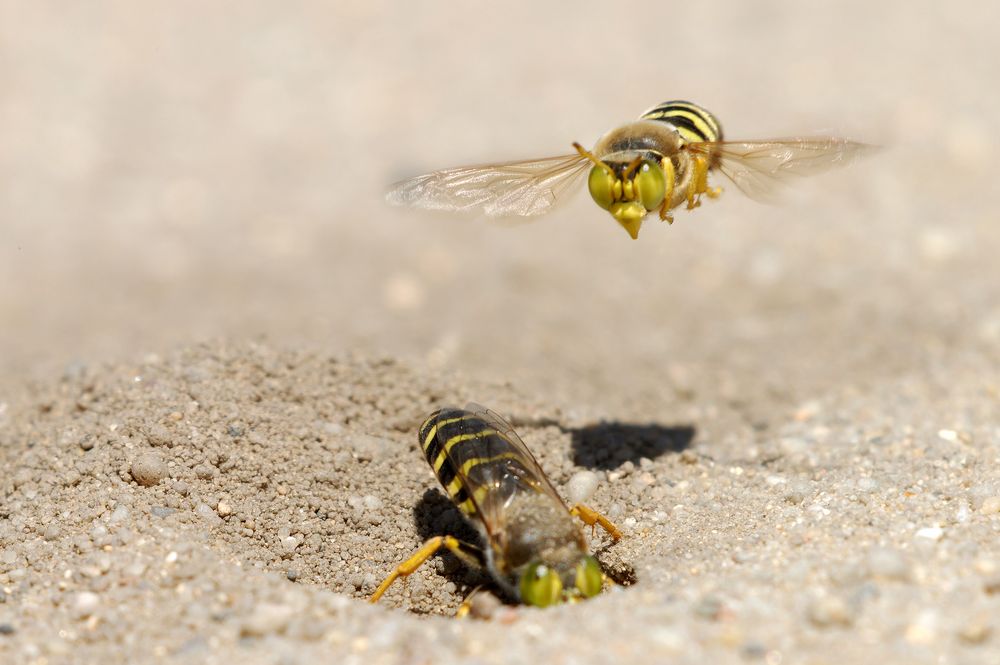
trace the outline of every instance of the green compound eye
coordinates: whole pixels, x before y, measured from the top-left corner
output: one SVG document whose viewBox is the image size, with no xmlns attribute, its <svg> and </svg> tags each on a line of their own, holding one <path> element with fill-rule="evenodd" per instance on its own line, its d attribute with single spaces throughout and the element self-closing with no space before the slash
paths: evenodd
<svg viewBox="0 0 1000 665">
<path fill-rule="evenodd" d="M 608 209 L 615 200 L 614 187 L 617 179 L 603 167 L 595 166 L 590 171 L 588 182 L 588 187 L 591 195 L 595 202 L 603 209 Z"/>
<path fill-rule="evenodd" d="M 638 170 L 634 180 L 634 184 L 639 200 L 646 210 L 650 211 L 659 207 L 664 200 L 666 188 L 666 179 L 662 167 L 648 160 L 644 160 Z"/>
<path fill-rule="evenodd" d="M 587 556 L 578 563 L 576 567 L 576 587 L 582 596 L 589 598 L 601 593 L 603 582 L 603 578 L 601 570 L 596 560 L 592 556 Z"/>
<path fill-rule="evenodd" d="M 529 566 L 522 575 L 520 582 L 520 594 L 524 603 L 539 607 L 546 607 L 560 601 L 562 594 L 562 583 L 557 573 L 546 565 L 539 563 L 534 563 Z"/>
</svg>

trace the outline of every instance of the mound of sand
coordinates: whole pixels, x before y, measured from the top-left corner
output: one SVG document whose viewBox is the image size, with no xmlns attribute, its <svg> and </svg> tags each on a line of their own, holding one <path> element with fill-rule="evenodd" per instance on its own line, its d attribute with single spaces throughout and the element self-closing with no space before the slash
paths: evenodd
<svg viewBox="0 0 1000 665">
<path fill-rule="evenodd" d="M 60 380 L 35 387 L 5 404 L 0 425 L 3 504 L 0 521 L 0 653 L 6 662 L 137 661 L 167 656 L 187 660 L 380 662 L 384 660 L 501 662 L 516 655 L 557 661 L 572 649 L 575 662 L 605 662 L 610 655 L 633 662 L 672 657 L 684 662 L 775 657 L 820 661 L 829 648 L 930 662 L 941 648 L 972 653 L 993 640 L 1000 585 L 1000 561 L 993 550 L 1000 507 L 994 471 L 999 440 L 987 417 L 998 387 L 980 371 L 982 358 L 941 367 L 938 383 L 903 380 L 875 394 L 846 394 L 806 405 L 762 443 L 745 440 L 744 455 L 715 459 L 693 431 L 644 423 L 587 423 L 531 403 L 502 386 L 485 385 L 391 361 L 284 352 L 257 343 L 197 347 L 124 365 L 70 367 Z M 594 473 L 599 483 L 589 502 L 619 522 L 626 536 L 615 546 L 597 536 L 592 544 L 610 570 L 628 571 L 638 582 L 586 603 L 544 611 L 508 607 L 488 622 L 418 615 L 452 613 L 470 588 L 489 581 L 447 556 L 437 557 L 372 608 L 364 600 L 386 573 L 431 534 L 469 532 L 442 494 L 417 449 L 414 431 L 425 414 L 440 403 L 461 403 L 480 392 L 507 397 L 501 405 L 560 488 L 575 472 Z"/>
</svg>

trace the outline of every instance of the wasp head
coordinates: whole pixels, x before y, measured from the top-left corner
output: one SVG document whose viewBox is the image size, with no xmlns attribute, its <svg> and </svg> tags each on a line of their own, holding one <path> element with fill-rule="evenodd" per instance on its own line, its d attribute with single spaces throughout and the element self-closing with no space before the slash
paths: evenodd
<svg viewBox="0 0 1000 665">
<path fill-rule="evenodd" d="M 642 222 L 646 215 L 662 205 L 666 192 L 666 177 L 662 166 L 651 159 L 640 156 L 629 162 L 618 162 L 598 161 L 591 170 L 588 180 L 588 188 L 593 199 L 601 207 L 608 210 L 633 239 L 637 239 Z"/>
</svg>

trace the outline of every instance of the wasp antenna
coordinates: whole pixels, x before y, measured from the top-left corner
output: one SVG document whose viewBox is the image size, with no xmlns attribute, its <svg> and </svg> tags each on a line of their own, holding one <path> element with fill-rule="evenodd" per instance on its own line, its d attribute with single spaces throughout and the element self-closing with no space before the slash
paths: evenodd
<svg viewBox="0 0 1000 665">
<path fill-rule="evenodd" d="M 624 172 L 622 178 L 624 180 L 628 180 L 629 178 L 640 165 L 642 162 L 641 156 L 637 156 L 629 165 Z"/>
<path fill-rule="evenodd" d="M 602 161 L 597 158 L 594 154 L 587 150 L 580 144 L 577 142 L 573 142 L 573 146 L 579 154 L 607 172 L 613 177 L 616 177 L 612 168 Z"/>
</svg>

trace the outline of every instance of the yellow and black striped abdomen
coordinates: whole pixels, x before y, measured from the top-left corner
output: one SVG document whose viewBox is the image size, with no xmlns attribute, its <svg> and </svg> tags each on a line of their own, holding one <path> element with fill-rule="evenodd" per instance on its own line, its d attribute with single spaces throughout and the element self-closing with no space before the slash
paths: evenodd
<svg viewBox="0 0 1000 665">
<path fill-rule="evenodd" d="M 419 429 L 420 444 L 426 458 L 442 486 L 455 504 L 466 516 L 487 519 L 481 512 L 485 501 L 491 501 L 491 505 L 503 504 L 505 498 L 517 491 L 527 489 L 541 492 L 544 479 L 539 477 L 536 464 L 510 437 L 516 435 L 503 431 L 480 414 L 466 410 L 448 408 L 433 412 Z"/>
<path fill-rule="evenodd" d="M 675 100 L 663 103 L 644 113 L 641 118 L 666 122 L 676 127 L 684 141 L 689 143 L 711 141 L 722 141 L 723 133 L 721 125 L 712 113 L 697 105 L 686 101 Z"/>
</svg>

